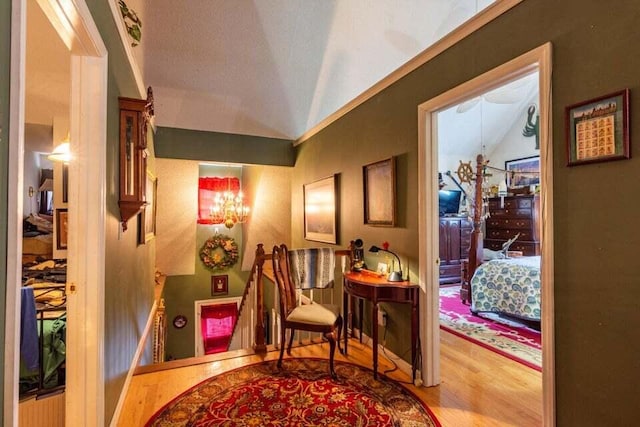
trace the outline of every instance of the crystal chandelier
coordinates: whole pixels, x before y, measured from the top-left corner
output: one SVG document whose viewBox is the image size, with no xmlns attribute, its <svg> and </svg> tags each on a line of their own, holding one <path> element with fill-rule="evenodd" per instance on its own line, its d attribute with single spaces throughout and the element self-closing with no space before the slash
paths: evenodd
<svg viewBox="0 0 640 427">
<path fill-rule="evenodd" d="M 230 190 L 230 179 L 228 179 L 228 190 L 222 193 L 216 193 L 215 199 L 211 208 L 211 218 L 213 224 L 223 224 L 230 229 L 236 224 L 245 222 L 249 214 L 249 207 L 244 205 L 242 190 L 235 194 Z"/>
</svg>

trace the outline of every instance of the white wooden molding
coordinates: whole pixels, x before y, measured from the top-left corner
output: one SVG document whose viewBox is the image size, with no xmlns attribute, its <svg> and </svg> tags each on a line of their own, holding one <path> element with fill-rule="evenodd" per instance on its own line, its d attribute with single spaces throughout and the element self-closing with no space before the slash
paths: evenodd
<svg viewBox="0 0 640 427">
<path fill-rule="evenodd" d="M 439 268 L 438 249 L 438 218 L 435 207 L 437 191 L 437 181 L 436 177 L 438 159 L 437 138 L 437 121 L 432 119 L 435 113 L 481 94 L 537 70 L 539 74 L 540 130 L 541 152 L 541 197 L 542 259 L 541 263 L 542 295 L 542 311 L 543 393 L 543 420 L 545 426 L 555 427 L 554 307 L 553 300 L 554 291 L 553 260 L 553 157 L 551 123 L 551 92 L 552 48 L 551 43 L 547 43 L 419 105 L 418 110 L 419 139 L 418 143 L 419 185 L 419 283 L 424 292 L 421 293 L 421 306 L 420 329 L 421 347 L 423 358 L 423 377 L 425 385 L 435 385 L 439 383 L 439 315 L 438 274 Z"/>
<path fill-rule="evenodd" d="M 69 232 L 67 268 L 67 339 L 66 418 L 79 425 L 92 426 L 104 425 L 104 262 L 105 240 L 106 170 L 107 51 L 84 0 L 37 0 L 40 6 L 56 31 L 71 53 L 71 98 L 70 114 L 72 149 L 76 160 L 69 164 Z M 9 283 L 20 283 L 21 271 L 21 232 L 24 135 L 24 91 L 26 44 L 26 0 L 12 0 L 11 102 L 9 151 L 10 155 L 10 185 L 16 192 L 9 191 L 8 250 L 7 277 Z M 17 320 L 20 312 L 20 300 L 14 287 L 8 287 L 6 313 L 4 426 L 17 426 L 19 353 Z"/>
</svg>

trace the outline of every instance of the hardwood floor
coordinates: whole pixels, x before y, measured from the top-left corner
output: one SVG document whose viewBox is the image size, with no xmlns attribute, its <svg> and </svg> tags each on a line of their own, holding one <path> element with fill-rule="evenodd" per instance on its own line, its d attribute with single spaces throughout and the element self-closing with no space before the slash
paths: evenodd
<svg viewBox="0 0 640 427">
<path fill-rule="evenodd" d="M 441 330 L 441 384 L 436 387 L 421 387 L 407 386 L 428 405 L 443 426 L 465 427 L 470 426 L 504 426 L 533 427 L 542 425 L 542 380 L 541 373 Z M 245 365 L 265 360 L 277 359 L 278 353 L 272 350 L 263 357 L 258 355 L 247 355 L 181 367 L 172 361 L 174 368 L 134 375 L 117 425 L 122 427 L 141 426 L 159 409 L 176 396 L 210 376 Z M 355 340 L 350 340 L 349 345 L 349 354 L 347 358 L 336 353 L 336 358 L 371 367 L 371 349 Z M 315 344 L 293 349 L 292 356 L 327 357 L 329 344 Z M 409 376 L 398 370 L 387 374 L 391 378 L 402 381 L 410 381 Z M 380 353 L 379 366 L 381 372 L 394 366 Z M 150 370 L 146 368 L 137 372 L 144 372 Z"/>
</svg>

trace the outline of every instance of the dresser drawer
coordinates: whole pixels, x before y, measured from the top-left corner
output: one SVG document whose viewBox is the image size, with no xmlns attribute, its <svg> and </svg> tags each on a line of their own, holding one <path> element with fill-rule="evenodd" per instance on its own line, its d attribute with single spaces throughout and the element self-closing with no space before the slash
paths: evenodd
<svg viewBox="0 0 640 427">
<path fill-rule="evenodd" d="M 513 218 L 505 218 L 489 217 L 486 221 L 486 226 L 487 230 L 496 229 L 527 229 L 531 230 L 533 227 L 533 220 L 529 219 Z"/>
<path fill-rule="evenodd" d="M 503 209 L 489 210 L 491 217 L 516 217 L 531 218 L 533 214 L 532 209 L 526 208 L 507 208 Z"/>
<path fill-rule="evenodd" d="M 529 229 L 513 229 L 515 228 L 508 229 L 490 228 L 492 229 L 487 229 L 486 236 L 487 239 L 496 239 L 507 240 L 513 238 L 516 234 L 521 233 L 516 241 L 531 241 L 535 240 L 532 231 Z"/>
</svg>

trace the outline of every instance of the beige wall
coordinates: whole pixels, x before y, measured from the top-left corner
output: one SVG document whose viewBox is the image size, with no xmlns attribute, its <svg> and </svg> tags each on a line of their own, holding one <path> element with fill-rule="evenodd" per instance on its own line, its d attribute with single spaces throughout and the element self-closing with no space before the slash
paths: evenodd
<svg viewBox="0 0 640 427">
<path fill-rule="evenodd" d="M 189 160 L 156 159 L 156 171 L 158 179 L 157 222 L 157 258 L 156 263 L 159 270 L 169 276 L 194 274 L 195 269 L 196 253 L 194 249 L 196 244 L 196 225 L 198 202 L 198 162 Z"/>
</svg>

